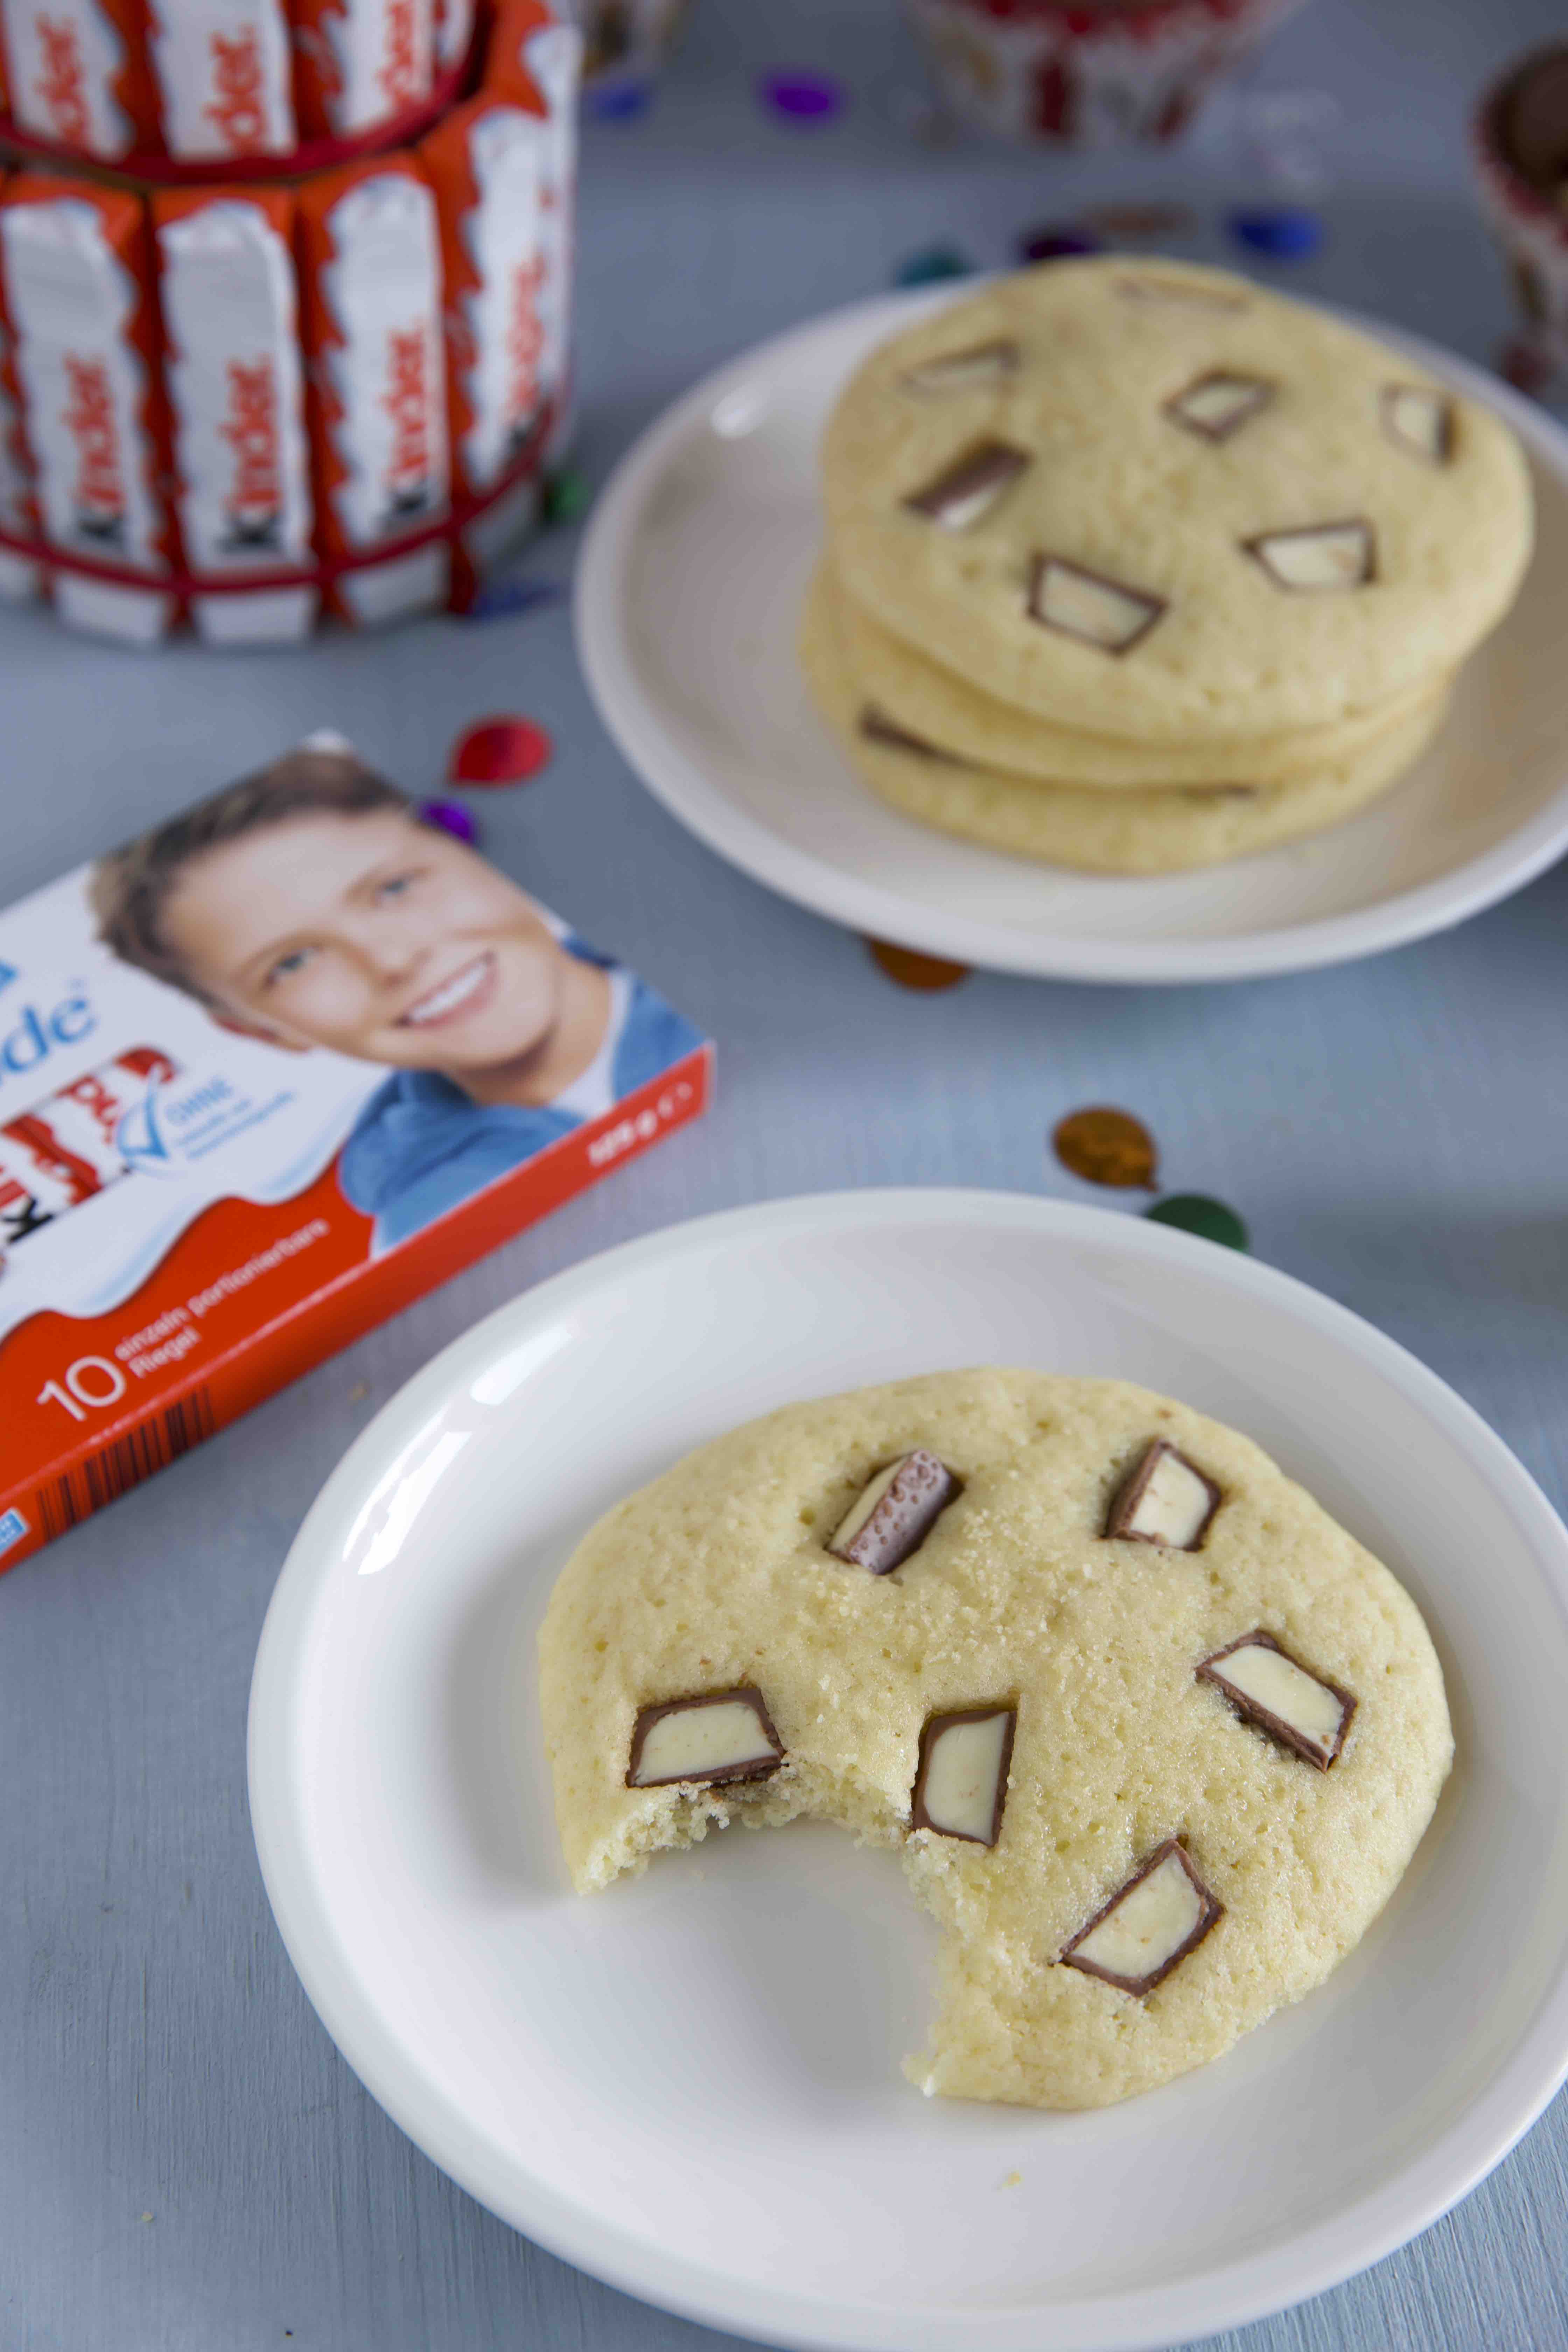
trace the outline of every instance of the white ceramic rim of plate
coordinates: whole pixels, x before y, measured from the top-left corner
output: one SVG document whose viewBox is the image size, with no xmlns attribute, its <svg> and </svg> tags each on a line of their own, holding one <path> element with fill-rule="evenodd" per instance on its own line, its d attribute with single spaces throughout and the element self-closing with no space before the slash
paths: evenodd
<svg viewBox="0 0 1568 2352">
<path fill-rule="evenodd" d="M 456 1339 L 390 1401 L 350 1448 L 307 1515 L 284 1564 L 264 1624 L 253 1675 L 248 1724 L 248 1800 L 262 1877 L 284 1944 L 310 2000 L 346 2062 L 400 2127 L 463 2189 L 544 2248 L 614 2286 L 676 2314 L 775 2345 L 881 2352 L 1038 2352 L 1043 2337 L 1073 2352 L 1133 2352 L 1244 2325 L 1320 2294 L 1397 2250 L 1467 2196 L 1508 2154 L 1568 2076 L 1568 1947 L 1523 2038 L 1466 2114 L 1353 2210 L 1307 2229 L 1288 2245 L 1128 2295 L 990 2315 L 933 2310 L 916 2320 L 876 2306 L 773 2297 L 763 2312 L 747 2285 L 627 2237 L 533 2175 L 521 2194 L 472 2125 L 438 2092 L 374 2011 L 342 1951 L 331 1912 L 317 1893 L 289 1737 L 319 1588 L 334 1569 L 368 1491 L 457 1384 L 468 1382 L 493 1354 L 503 1325 L 512 1346 L 530 1328 L 554 1321 L 649 1261 L 731 1241 L 782 1243 L 827 1228 L 843 1234 L 916 1214 L 922 1223 L 1024 1231 L 1174 1264 L 1294 1314 L 1387 1379 L 1420 1407 L 1504 1502 L 1526 1538 L 1557 1558 L 1563 1591 L 1568 1595 L 1568 1528 L 1501 1439 L 1436 1373 L 1360 1317 L 1279 1271 L 1160 1224 L 1112 1211 L 981 1189 L 900 1188 L 801 1196 L 696 1218 L 595 1255 L 526 1292 Z"/>
<path fill-rule="evenodd" d="M 1461 923 L 1526 885 L 1568 849 L 1568 761 L 1562 790 L 1500 842 L 1434 879 L 1340 915 L 1216 938 L 1142 941 L 1044 938 L 912 902 L 784 840 L 735 803 L 668 731 L 640 681 L 620 612 L 633 541 L 670 457 L 721 402 L 816 335 L 860 317 L 885 334 L 953 299 L 958 288 L 947 283 L 849 303 L 757 344 L 702 379 L 648 425 L 618 463 L 595 505 L 574 577 L 574 613 L 578 657 L 602 719 L 633 770 L 678 822 L 726 861 L 780 895 L 854 930 L 943 959 L 1025 975 L 1098 983 L 1179 984 L 1239 979 L 1320 968 L 1388 950 Z M 1505 418 L 1541 464 L 1568 485 L 1568 432 L 1502 382 L 1443 349 L 1363 313 L 1321 305 L 1394 346 Z"/>
</svg>

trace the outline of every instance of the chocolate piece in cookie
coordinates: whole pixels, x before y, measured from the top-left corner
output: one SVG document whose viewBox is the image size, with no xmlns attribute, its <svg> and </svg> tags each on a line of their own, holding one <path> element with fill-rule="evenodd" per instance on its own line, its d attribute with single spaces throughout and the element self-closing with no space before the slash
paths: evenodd
<svg viewBox="0 0 1568 2352">
<path fill-rule="evenodd" d="M 1257 561 L 1278 587 L 1295 593 L 1318 593 L 1344 590 L 1366 584 L 1376 576 L 1375 542 L 1372 527 L 1364 519 L 1353 518 L 1334 522 L 1261 534 L 1241 541 L 1244 550 Z"/>
<path fill-rule="evenodd" d="M 919 1447 L 885 1467 L 872 1478 L 825 1548 L 834 1556 L 882 1576 L 898 1568 L 920 1548 L 941 1513 L 961 1490 L 960 1481 L 931 1452 Z"/>
<path fill-rule="evenodd" d="M 1106 1538 L 1140 1541 L 1191 1552 L 1201 1549 L 1210 1525 L 1223 1500 L 1220 1487 L 1180 1451 L 1164 1439 L 1154 1439 L 1145 1450 L 1113 1496 L 1104 1530 Z"/>
<path fill-rule="evenodd" d="M 1444 394 L 1415 385 L 1391 383 L 1383 388 L 1380 405 L 1385 435 L 1397 446 L 1437 466 L 1446 465 L 1453 455 L 1455 404 Z"/>
<path fill-rule="evenodd" d="M 933 359 L 907 371 L 902 379 L 903 389 L 921 396 L 938 396 L 999 383 L 1016 373 L 1021 360 L 1018 343 L 1005 339 L 995 339 Z"/>
<path fill-rule="evenodd" d="M 1138 1998 L 1150 1993 L 1202 1941 L 1223 1915 L 1224 1906 L 1202 1881 L 1180 1841 L 1173 1838 L 1160 1846 L 1062 1951 L 1062 1962 Z"/>
<path fill-rule="evenodd" d="M 1164 414 L 1185 429 L 1214 442 L 1225 441 L 1274 398 L 1275 386 L 1267 380 L 1216 369 L 1200 376 L 1163 404 Z"/>
<path fill-rule="evenodd" d="M 903 499 L 906 509 L 954 533 L 967 530 L 984 518 L 1032 461 L 1026 452 L 994 438 L 978 443 L 921 488 Z"/>
<path fill-rule="evenodd" d="M 1273 1636 L 1259 1628 L 1210 1656 L 1196 1670 L 1198 1678 L 1214 1684 L 1246 1719 L 1321 1771 L 1328 1771 L 1342 1752 L 1357 1702 L 1348 1692 L 1301 1666 Z"/>
<path fill-rule="evenodd" d="M 644 1706 L 636 1721 L 625 1783 L 631 1788 L 648 1788 L 681 1782 L 712 1784 L 760 1779 L 775 1771 L 785 1752 L 760 1691 L 752 1685 L 742 1686 Z"/>
<path fill-rule="evenodd" d="M 911 1798 L 911 1826 L 994 1848 L 1000 1834 L 1017 1714 L 1010 1702 L 932 1715 L 922 1728 L 918 1768 Z"/>
<path fill-rule="evenodd" d="M 1117 656 L 1125 655 L 1153 628 L 1166 609 L 1165 601 L 1054 555 L 1040 553 L 1034 558 L 1028 606 L 1029 615 L 1042 625 Z"/>
</svg>

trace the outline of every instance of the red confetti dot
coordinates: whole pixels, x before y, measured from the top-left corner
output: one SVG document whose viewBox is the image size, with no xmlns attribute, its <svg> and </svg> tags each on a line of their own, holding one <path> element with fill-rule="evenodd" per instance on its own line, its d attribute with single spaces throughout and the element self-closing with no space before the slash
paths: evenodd
<svg viewBox="0 0 1568 2352">
<path fill-rule="evenodd" d="M 541 772 L 552 760 L 554 746 L 549 732 L 535 723 L 520 716 L 497 715 L 481 719 L 457 739 L 449 758 L 448 775 L 452 782 L 479 786 L 501 786 L 524 782 Z"/>
<path fill-rule="evenodd" d="M 927 993 L 950 988 L 966 977 L 971 967 L 919 953 L 890 942 L 868 938 L 867 942 L 871 956 L 884 973 L 900 986 Z"/>
</svg>

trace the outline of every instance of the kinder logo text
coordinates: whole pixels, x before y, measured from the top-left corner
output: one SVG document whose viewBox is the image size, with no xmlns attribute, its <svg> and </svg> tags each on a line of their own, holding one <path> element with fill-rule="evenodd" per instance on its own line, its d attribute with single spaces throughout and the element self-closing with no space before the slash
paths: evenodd
<svg viewBox="0 0 1568 2352">
<path fill-rule="evenodd" d="M 395 516 L 418 512 L 427 503 L 430 455 L 429 354 L 426 330 L 422 326 L 389 331 L 386 351 L 386 388 L 382 404 L 392 423 L 392 437 L 385 485 L 390 512 Z"/>
<path fill-rule="evenodd" d="M 240 155 L 266 143 L 268 129 L 262 60 L 255 27 L 247 25 L 231 37 L 215 30 L 209 40 L 213 96 L 202 109 L 205 119 L 211 122 L 228 152 Z"/>
<path fill-rule="evenodd" d="M 531 418 L 538 394 L 540 357 L 543 342 L 536 306 L 543 273 L 537 260 L 519 263 L 511 273 L 510 310 L 506 341 L 508 377 L 506 424 L 509 436 L 518 436 Z"/>
<path fill-rule="evenodd" d="M 89 537 L 117 543 L 123 535 L 126 503 L 119 434 L 110 380 L 104 361 L 66 353 L 63 362 L 69 393 L 61 420 L 76 448 L 77 478 L 73 501 L 77 529 Z"/>
<path fill-rule="evenodd" d="M 227 544 L 233 547 L 265 547 L 276 544 L 281 519 L 282 493 L 279 465 L 279 399 L 272 359 L 268 354 L 253 362 L 231 361 L 226 369 L 228 408 L 220 434 L 234 454 L 235 470 L 226 509 Z"/>
<path fill-rule="evenodd" d="M 416 56 L 415 0 L 388 0 L 384 12 L 385 52 L 376 78 L 389 107 L 400 108 L 411 105 L 419 95 Z"/>
<path fill-rule="evenodd" d="M 75 24 L 39 13 L 34 20 L 41 61 L 41 73 L 33 93 L 47 114 L 57 138 L 63 143 L 79 146 L 88 144 L 91 125 L 81 53 Z"/>
<path fill-rule="evenodd" d="M 96 1014 L 89 1001 L 80 994 L 66 996 L 50 1010 L 37 1004 L 26 1005 L 10 1025 L 0 1032 L 0 1083 L 6 1077 L 34 1073 L 58 1048 L 73 1046 L 91 1034 L 96 1026 Z"/>
</svg>

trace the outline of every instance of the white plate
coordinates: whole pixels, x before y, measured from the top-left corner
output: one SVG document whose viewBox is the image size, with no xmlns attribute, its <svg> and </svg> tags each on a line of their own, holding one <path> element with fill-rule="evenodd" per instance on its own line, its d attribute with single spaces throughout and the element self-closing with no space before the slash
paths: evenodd
<svg viewBox="0 0 1568 2352">
<path fill-rule="evenodd" d="M 631 765 L 678 819 L 720 855 L 776 891 L 854 929 L 947 959 L 1031 974 L 1103 982 L 1202 982 L 1308 968 L 1385 950 L 1458 922 L 1524 884 L 1568 847 L 1568 668 L 1562 657 L 1561 615 L 1568 600 L 1568 434 L 1496 380 L 1415 339 L 1375 330 L 1511 423 L 1531 454 L 1539 505 L 1539 549 L 1521 602 L 1467 670 L 1441 739 L 1401 786 L 1359 818 L 1312 839 L 1215 869 L 1156 879 L 1114 879 L 1051 869 L 959 842 L 899 816 L 861 787 L 805 698 L 795 656 L 795 619 L 819 539 L 816 442 L 842 382 L 876 342 L 953 296 L 946 288 L 862 302 L 763 345 L 700 383 L 637 440 L 597 502 L 577 575 L 578 653 L 602 715 Z"/>
<path fill-rule="evenodd" d="M 492 2210 L 564 2257 L 654 2303 L 773 2344 L 977 2352 L 1151 2346 L 1232 2326 L 1323 2288 L 1397 2246 L 1474 2186 L 1540 2111 L 1568 2064 L 1568 1791 L 1561 1759 L 1562 1693 L 1568 1687 L 1568 1535 L 1504 1445 L 1436 1378 L 1350 1313 L 1265 1266 L 1135 1217 L 1001 1194 L 933 1191 L 827 1195 L 713 1216 L 616 1250 L 541 1286 L 451 1346 L 377 1416 L 328 1484 L 294 1543 L 262 1633 L 249 1717 L 251 1809 L 265 1881 L 290 1957 L 344 2057 L 417 2144 Z M 727 1424 L 789 1400 L 926 1369 L 990 1360 L 1133 1377 L 1248 1430 L 1397 1571 L 1429 1616 L 1447 1674 L 1460 1760 L 1427 1839 L 1384 1917 L 1329 1986 L 1196 2075 L 1108 2112 L 1066 2116 L 920 2098 L 897 2068 L 921 2037 L 933 1938 L 892 1862 L 818 1824 L 717 1839 L 598 1897 L 572 1896 L 558 1855 L 534 1695 L 533 1636 L 554 1577 L 583 1530 L 611 1502 Z"/>
</svg>

